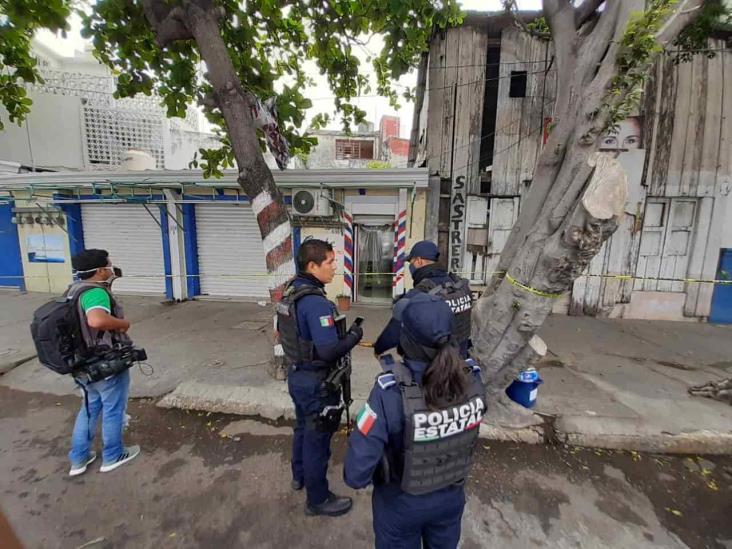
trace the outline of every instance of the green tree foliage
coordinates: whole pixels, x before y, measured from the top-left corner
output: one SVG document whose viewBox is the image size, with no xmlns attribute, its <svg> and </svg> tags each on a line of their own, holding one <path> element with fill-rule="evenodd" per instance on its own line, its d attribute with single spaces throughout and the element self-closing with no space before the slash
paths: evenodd
<svg viewBox="0 0 732 549">
<path fill-rule="evenodd" d="M 217 7 L 220 13 L 220 30 L 243 88 L 264 100 L 275 95 L 280 125 L 294 150 L 307 153 L 316 139 L 299 133 L 306 111 L 313 106 L 307 91 L 313 80 L 305 73 L 305 60 L 313 61 L 330 86 L 341 122 L 347 128 L 364 120 L 366 113 L 354 105 L 353 98 L 372 91 L 365 69 L 356 54 L 376 34 L 383 36 L 383 49 L 369 60 L 376 75 L 376 91 L 396 103 L 400 94 L 391 83 L 412 68 L 427 45 L 433 29 L 461 23 L 461 16 L 455 0 L 250 0 L 246 2 L 235 0 L 156 0 L 169 6 L 193 1 Z M 222 115 L 211 96 L 212 89 L 193 40 L 176 41 L 164 48 L 158 46 L 155 35 L 144 15 L 143 2 L 139 0 L 99 0 L 88 7 L 77 7 L 83 19 L 83 35 L 92 40 L 95 56 L 117 75 L 117 97 L 130 97 L 138 93 L 159 95 L 169 117 L 183 117 L 189 104 L 203 105 L 208 120 L 220 129 L 224 127 Z M 66 20 L 74 6 L 73 0 L 0 0 L 0 28 L 3 33 L 0 43 L 0 57 L 4 65 L 16 68 L 1 79 L 0 99 L 10 112 L 13 122 L 22 122 L 32 103 L 24 96 L 23 82 L 38 82 L 39 78 L 29 46 L 34 30 L 45 28 L 55 31 L 66 28 Z M 223 149 L 201 152 L 201 166 L 208 175 L 217 174 L 221 168 L 234 165 L 229 141 L 223 136 Z M 314 120 L 314 127 L 327 122 L 327 118 L 319 117 Z"/>
<path fill-rule="evenodd" d="M 29 112 L 32 102 L 26 95 L 24 83 L 38 83 L 42 82 L 37 69 L 37 61 L 30 52 L 30 42 L 35 32 L 40 29 L 46 29 L 56 32 L 60 31 L 64 32 L 67 28 L 67 19 L 72 11 L 68 0 L 0 0 L 0 102 L 7 110 L 10 121 L 21 124 Z M 5 127 L 0 118 L 0 131 Z"/>
</svg>

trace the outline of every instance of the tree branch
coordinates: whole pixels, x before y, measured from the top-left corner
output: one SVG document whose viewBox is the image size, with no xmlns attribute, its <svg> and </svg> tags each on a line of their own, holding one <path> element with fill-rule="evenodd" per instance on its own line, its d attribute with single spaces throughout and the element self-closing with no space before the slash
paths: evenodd
<svg viewBox="0 0 732 549">
<path fill-rule="evenodd" d="M 159 0 L 143 0 L 143 10 L 148 21 L 155 32 L 157 44 L 162 48 L 178 40 L 183 40 L 192 39 L 193 36 L 184 21 L 185 17 L 185 13 L 180 6 L 171 7 Z"/>
<path fill-rule="evenodd" d="M 575 28 L 578 30 L 596 13 L 599 8 L 606 0 L 584 0 L 581 4 L 574 9 L 574 16 Z"/>
<path fill-rule="evenodd" d="M 625 28 L 630 11 L 626 5 L 625 11 L 621 6 L 621 2 L 614 2 L 606 7 L 595 27 L 583 45 L 583 60 L 586 64 L 587 71 L 583 78 L 585 85 L 596 76 L 598 64 L 605 70 L 615 71 L 615 56 L 617 52 L 617 44 L 613 42 L 621 35 Z M 603 60 L 608 61 L 602 64 Z"/>
<path fill-rule="evenodd" d="M 544 0 L 544 11 L 546 19 L 551 31 L 552 39 L 554 43 L 558 74 L 562 75 L 567 78 L 571 78 L 571 72 L 567 70 L 572 63 L 571 60 L 576 57 L 576 52 L 573 46 L 576 38 L 576 30 L 574 24 L 574 10 L 569 2 L 562 0 Z"/>
<path fill-rule="evenodd" d="M 674 12 L 659 30 L 656 34 L 657 40 L 664 48 L 678 36 L 681 30 L 698 16 L 704 3 L 704 0 L 682 0 Z"/>
<path fill-rule="evenodd" d="M 517 28 L 529 35 L 538 38 L 538 39 L 547 41 L 551 40 L 551 33 L 539 32 L 530 28 L 525 21 L 521 18 L 518 7 L 515 0 L 504 0 L 503 4 L 506 12 L 510 14 Z"/>
</svg>

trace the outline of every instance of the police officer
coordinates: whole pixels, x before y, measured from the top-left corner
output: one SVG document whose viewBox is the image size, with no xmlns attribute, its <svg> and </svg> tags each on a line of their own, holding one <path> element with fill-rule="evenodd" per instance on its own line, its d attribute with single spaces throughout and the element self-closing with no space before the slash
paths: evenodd
<svg viewBox="0 0 732 549">
<path fill-rule="evenodd" d="M 460 353 L 466 359 L 468 355 L 471 324 L 472 295 L 468 281 L 452 273 L 448 273 L 436 263 L 440 254 L 437 245 L 430 241 L 425 240 L 415 243 L 406 259 L 409 263 L 409 268 L 415 287 L 405 294 L 408 298 L 419 292 L 431 293 L 442 297 L 448 304 L 455 315 L 455 325 L 453 329 L 453 336 L 459 345 Z M 374 344 L 374 351 L 377 356 L 382 354 L 398 345 L 400 326 L 399 322 L 392 318 Z"/>
<path fill-rule="evenodd" d="M 335 255 L 331 244 L 323 240 L 309 239 L 302 243 L 297 254 L 298 274 L 286 287 L 282 301 L 277 305 L 279 338 L 285 354 L 291 364 L 288 376 L 288 389 L 295 406 L 296 422 L 294 433 L 292 460 L 293 490 L 300 490 L 304 485 L 307 493 L 306 514 L 336 516 L 349 512 L 352 505 L 351 498 L 337 496 L 328 490 L 327 472 L 332 434 L 338 429 L 344 408 L 339 390 L 328 390 L 323 382 L 338 360 L 349 352 L 362 339 L 362 328 L 354 324 L 340 340 L 334 323 L 337 312 L 335 305 L 326 298 L 324 286 L 333 279 L 336 268 Z"/>
<path fill-rule="evenodd" d="M 453 314 L 447 304 L 436 296 L 423 293 L 400 301 L 395 307 L 395 317 L 401 322 L 400 345 L 404 362 L 393 363 L 387 371 L 378 376 L 367 402 L 357 417 L 357 428 L 350 437 L 344 468 L 344 478 L 347 485 L 358 489 L 374 483 L 372 499 L 373 524 L 377 549 L 416 549 L 420 547 L 446 549 L 457 547 L 460 537 L 460 524 L 465 503 L 464 482 L 468 474 L 481 420 L 485 409 L 485 390 L 480 378 L 480 370 L 471 360 L 465 361 L 459 355 L 451 336 Z"/>
</svg>

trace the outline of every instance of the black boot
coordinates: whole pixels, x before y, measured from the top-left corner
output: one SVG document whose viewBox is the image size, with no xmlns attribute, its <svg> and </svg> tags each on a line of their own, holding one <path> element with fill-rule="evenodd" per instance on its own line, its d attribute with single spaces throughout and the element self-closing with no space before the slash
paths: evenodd
<svg viewBox="0 0 732 549">
<path fill-rule="evenodd" d="M 327 500 L 321 504 L 315 505 L 306 504 L 305 513 L 309 516 L 323 515 L 326 516 L 339 516 L 348 512 L 352 506 L 352 499 L 349 497 L 340 497 L 330 492 Z"/>
</svg>

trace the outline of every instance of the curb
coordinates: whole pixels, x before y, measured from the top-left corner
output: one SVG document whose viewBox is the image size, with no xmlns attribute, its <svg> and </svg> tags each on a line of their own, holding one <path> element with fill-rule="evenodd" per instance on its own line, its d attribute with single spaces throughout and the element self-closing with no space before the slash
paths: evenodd
<svg viewBox="0 0 732 549">
<path fill-rule="evenodd" d="M 35 353 L 31 355 L 26 355 L 12 361 L 5 363 L 0 363 L 0 375 L 6 374 L 21 365 L 38 357 Z"/>
<path fill-rule="evenodd" d="M 481 425 L 479 437 L 484 440 L 492 440 L 531 444 L 554 443 L 578 446 L 654 453 L 683 454 L 732 455 L 732 432 L 701 430 L 682 433 L 648 432 L 646 425 L 636 420 L 630 422 L 609 418 L 588 418 L 581 416 L 560 416 L 544 424 L 517 429 L 485 423 Z M 212 385 L 195 381 L 189 381 L 181 384 L 157 403 L 158 407 L 203 411 L 261 417 L 270 420 L 294 420 L 294 413 L 289 396 L 281 382 L 271 387 L 263 387 Z"/>
<path fill-rule="evenodd" d="M 622 421 L 601 421 L 595 420 L 595 424 L 590 424 L 587 419 L 569 416 L 556 418 L 554 437 L 557 442 L 570 445 L 654 453 L 683 454 L 732 455 L 732 432 L 724 432 L 708 430 L 701 430 L 677 433 L 663 432 L 643 432 L 643 425 L 633 425 L 626 429 L 622 429 Z"/>
<path fill-rule="evenodd" d="M 483 423 L 480 427 L 479 438 L 489 440 L 534 444 L 541 444 L 545 442 L 544 426 L 537 426 L 518 429 L 514 429 L 491 425 Z"/>
<path fill-rule="evenodd" d="M 211 385 L 194 381 L 188 381 L 180 384 L 175 390 L 164 397 L 156 404 L 160 408 L 173 408 L 250 416 L 259 416 L 274 421 L 282 419 L 289 420 L 294 420 L 294 413 L 289 396 L 284 389 L 276 392 L 264 390 L 260 387 Z"/>
</svg>

